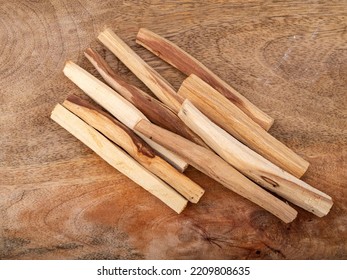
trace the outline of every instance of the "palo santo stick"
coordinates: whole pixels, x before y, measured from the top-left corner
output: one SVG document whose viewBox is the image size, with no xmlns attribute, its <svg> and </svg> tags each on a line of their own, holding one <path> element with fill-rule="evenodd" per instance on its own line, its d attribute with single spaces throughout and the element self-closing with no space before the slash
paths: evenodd
<svg viewBox="0 0 347 280">
<path fill-rule="evenodd" d="M 295 176 L 300 178 L 307 170 L 309 163 L 302 158 L 255 123 L 250 121 L 249 117 L 242 112 L 238 107 L 228 101 L 225 97 L 221 95 L 212 87 L 195 75 L 192 74 L 184 80 L 178 92 L 183 97 L 190 100 L 200 111 L 218 125 L 255 151 L 269 160 Z"/>
<path fill-rule="evenodd" d="M 65 66 L 63 71 L 65 75 L 90 97 L 104 108 L 120 121 L 128 127 L 132 129 L 139 120 L 143 119 L 147 120 L 147 118 L 135 107 L 112 89 L 79 66 L 69 60 Z M 147 138 L 140 135 L 146 142 L 156 150 L 167 160 L 179 170 L 183 172 L 186 168 L 188 166 L 186 162 L 176 155 Z"/>
<path fill-rule="evenodd" d="M 247 178 L 218 156 L 213 152 L 190 141 L 180 136 L 153 124 L 145 120 L 141 120 L 135 127 L 136 130 L 151 138 L 162 145 L 178 154 L 186 160 L 189 164 L 217 181 L 229 189 L 246 198 L 265 209 L 285 222 L 288 223 L 294 220 L 297 214 L 295 210 L 287 204 L 272 195 L 258 186 Z"/>
<path fill-rule="evenodd" d="M 99 34 L 98 39 L 116 56 L 156 95 L 161 101 L 169 107 L 175 112 L 178 112 L 180 106 L 183 101 L 176 93 L 175 89 L 162 77 L 152 68 L 144 61 L 123 41 L 110 29 L 107 29 Z"/>
<path fill-rule="evenodd" d="M 72 112 L 83 120 L 88 124 L 96 129 L 123 149 L 148 170 L 170 185 L 183 196 L 191 202 L 193 203 L 197 203 L 205 191 L 202 188 L 187 177 L 179 172 L 164 160 L 155 154 L 154 150 L 131 130 L 116 120 L 110 115 L 90 104 L 77 96 L 71 95 L 64 101 L 63 105 Z"/>
<path fill-rule="evenodd" d="M 89 48 L 84 53 L 88 60 L 93 64 L 96 69 L 108 84 L 110 86 L 136 107 L 152 122 L 158 125 L 184 137 L 191 140 L 200 145 L 207 147 L 207 145 L 180 120 L 174 112 L 165 105 L 159 101 L 135 86 L 130 84 L 120 77 L 97 52 Z"/>
<path fill-rule="evenodd" d="M 187 200 L 162 181 L 147 170 L 119 148 L 114 145 L 105 137 L 58 103 L 52 112 L 51 118 L 78 139 L 90 148 L 108 163 L 129 178 L 162 201 L 171 208 L 178 213 L 181 213 L 187 204 Z"/>
<path fill-rule="evenodd" d="M 212 122 L 205 116 L 189 101 L 185 100 L 178 115 L 192 130 L 202 137 L 207 144 L 219 155 L 243 174 L 267 189 L 275 193 L 289 201 L 320 217 L 325 216 L 330 210 L 333 204 L 331 197 L 316 189 L 292 175 L 286 172 L 261 156 L 241 143 L 225 131 Z"/>
<path fill-rule="evenodd" d="M 168 63 L 187 75 L 195 74 L 209 84 L 242 110 L 247 115 L 266 130 L 270 128 L 274 121 L 272 118 L 262 111 L 243 96 L 237 91 L 220 78 L 199 61 L 171 42 L 164 38 L 142 27 L 137 34 L 136 42 L 144 47 Z"/>
</svg>

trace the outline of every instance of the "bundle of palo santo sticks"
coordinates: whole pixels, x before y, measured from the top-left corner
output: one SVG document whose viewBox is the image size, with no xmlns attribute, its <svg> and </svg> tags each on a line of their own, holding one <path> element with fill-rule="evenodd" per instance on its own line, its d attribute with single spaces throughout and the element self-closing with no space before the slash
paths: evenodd
<svg viewBox="0 0 347 280">
<path fill-rule="evenodd" d="M 69 96 L 62 105 L 57 104 L 52 112 L 51 118 L 85 144 L 112 166 L 162 201 L 178 213 L 182 212 L 188 202 L 197 203 L 204 193 L 202 188 L 182 173 L 190 165 L 211 177 L 224 186 L 263 208 L 287 223 L 293 221 L 297 215 L 297 211 L 285 202 L 288 201 L 320 217 L 325 216 L 333 205 L 331 197 L 299 179 L 307 169 L 310 164 L 267 132 L 274 120 L 263 112 L 197 60 L 171 42 L 148 30 L 142 28 L 137 35 L 137 42 L 188 76 L 177 91 L 111 30 L 107 29 L 99 34 L 98 39 L 144 83 L 158 99 L 130 84 L 114 71 L 96 51 L 89 49 L 84 53 L 108 85 L 104 83 L 71 61 L 67 62 L 63 71 L 66 76 L 106 111 L 74 95 Z"/>
</svg>

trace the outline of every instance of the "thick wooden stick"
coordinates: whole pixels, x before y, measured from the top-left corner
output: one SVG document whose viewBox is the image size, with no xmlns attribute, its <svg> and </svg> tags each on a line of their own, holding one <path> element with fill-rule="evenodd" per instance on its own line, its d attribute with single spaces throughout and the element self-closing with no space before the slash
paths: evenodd
<svg viewBox="0 0 347 280">
<path fill-rule="evenodd" d="M 51 118 L 90 148 L 108 163 L 122 173 L 141 186 L 146 190 L 158 198 L 171 208 L 178 213 L 181 213 L 187 204 L 187 200 L 162 181 L 147 170 L 119 148 L 114 145 L 105 137 L 62 106 L 58 104 L 51 113 Z"/>
<path fill-rule="evenodd" d="M 270 128 L 274 121 L 270 116 L 263 112 L 233 88 L 215 74 L 199 61 L 171 42 L 164 38 L 142 27 L 137 34 L 136 42 L 144 47 L 173 66 L 187 75 L 195 74 L 208 83 L 227 98 L 258 124 L 267 130 Z"/>
<path fill-rule="evenodd" d="M 148 87 L 158 98 L 160 100 L 169 107 L 175 112 L 178 112 L 181 104 L 183 101 L 176 93 L 175 89 L 171 85 L 143 60 L 123 41 L 110 29 L 107 29 L 99 34 L 98 39 L 116 56 Z"/>
<path fill-rule="evenodd" d="M 191 140 L 200 145 L 207 147 L 207 145 L 180 120 L 175 113 L 164 104 L 135 86 L 130 84 L 117 74 L 99 54 L 99 53 L 90 48 L 85 51 L 85 55 L 108 84 L 110 86 L 136 107 L 152 122 L 160 126 L 184 137 Z"/>
<path fill-rule="evenodd" d="M 213 152 L 190 141 L 180 136 L 153 124 L 145 120 L 141 120 L 135 127 L 136 130 L 151 138 L 167 148 L 175 152 L 185 159 L 189 164 L 214 179 L 222 185 L 262 207 L 282 220 L 287 223 L 292 221 L 296 217 L 297 213 L 292 207 L 275 197 L 255 184 L 214 153 Z"/>
<path fill-rule="evenodd" d="M 189 101 L 185 100 L 178 115 L 190 128 L 203 138 L 206 142 L 216 153 L 242 173 L 262 186 L 291 202 L 320 217 L 325 216 L 330 210 L 333 204 L 331 197 L 316 189 L 292 175 L 288 173 L 256 153 L 241 143 L 225 131 L 212 122 L 205 116 Z"/>
<path fill-rule="evenodd" d="M 68 61 L 65 66 L 63 71 L 65 75 L 90 97 L 104 108 L 120 121 L 132 130 L 137 122 L 142 119 L 148 120 L 138 109 L 112 89 L 89 73 L 71 61 Z M 180 171 L 184 171 L 188 165 L 186 162 L 176 155 L 147 138 L 140 135 L 143 139 L 163 156 L 167 160 Z"/>
<path fill-rule="evenodd" d="M 131 130 L 119 122 L 110 115 L 90 104 L 77 96 L 71 95 L 64 101 L 63 106 L 68 109 L 87 123 L 99 131 L 123 149 L 148 170 L 170 185 L 183 196 L 191 202 L 193 203 L 197 203 L 205 191 L 202 188 L 187 177 L 179 172 L 177 170 L 156 154 L 152 148 Z"/>
<path fill-rule="evenodd" d="M 230 102 L 223 96 L 205 82 L 195 75 L 190 75 L 182 84 L 178 92 L 183 97 L 189 100 L 205 115 L 218 125 L 255 151 L 283 169 L 287 171 L 295 176 L 300 178 L 307 170 L 309 163 L 302 158 L 255 123 L 250 121 L 248 116 L 243 113 L 240 109 Z"/>
</svg>

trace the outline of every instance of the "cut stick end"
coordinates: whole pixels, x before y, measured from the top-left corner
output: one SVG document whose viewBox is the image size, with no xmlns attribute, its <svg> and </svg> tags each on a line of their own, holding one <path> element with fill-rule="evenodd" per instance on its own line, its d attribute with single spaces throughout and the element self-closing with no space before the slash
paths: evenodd
<svg viewBox="0 0 347 280">
<path fill-rule="evenodd" d="M 195 204 L 199 202 L 202 196 L 203 196 L 205 192 L 206 191 L 202 189 L 200 193 L 199 193 L 194 196 L 192 196 L 188 199 L 190 202 Z"/>
<path fill-rule="evenodd" d="M 312 213 L 321 218 L 322 217 L 326 216 L 330 211 L 333 205 L 334 204 L 332 199 L 324 199 L 323 203 L 320 204 L 318 209 L 318 206 L 316 210 L 317 211 L 312 211 Z"/>
<path fill-rule="evenodd" d="M 180 206 L 181 207 L 177 207 L 173 210 L 178 214 L 181 214 L 186 207 L 187 207 L 188 203 L 188 202 L 186 199 L 184 204 L 183 202 Z"/>
<path fill-rule="evenodd" d="M 262 126 L 266 131 L 269 131 L 272 126 L 273 126 L 275 119 L 274 119 L 270 117 L 269 117 L 266 123 L 265 121 Z"/>
<path fill-rule="evenodd" d="M 295 209 L 290 207 L 290 209 L 288 208 L 289 209 L 286 214 L 287 214 L 287 215 L 283 217 L 283 216 L 279 218 L 285 223 L 289 223 L 293 222 L 296 218 L 298 213 Z"/>
</svg>

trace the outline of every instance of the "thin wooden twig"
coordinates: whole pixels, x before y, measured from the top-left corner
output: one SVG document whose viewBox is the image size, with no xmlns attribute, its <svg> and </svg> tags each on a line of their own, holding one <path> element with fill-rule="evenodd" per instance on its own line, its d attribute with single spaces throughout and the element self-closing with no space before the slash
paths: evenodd
<svg viewBox="0 0 347 280">
<path fill-rule="evenodd" d="M 187 200 L 166 184 L 147 170 L 123 151 L 112 143 L 105 137 L 93 128 L 80 119 L 64 107 L 58 104 L 51 113 L 51 118 L 91 149 L 108 163 L 129 178 L 162 201 L 171 208 L 178 213 L 181 213 L 187 204 Z"/>
<path fill-rule="evenodd" d="M 275 193 L 289 201 L 320 217 L 325 216 L 330 210 L 333 204 L 331 197 L 324 193 L 312 187 L 306 183 L 292 175 L 275 165 L 241 143 L 225 131 L 212 122 L 205 116 L 189 101 L 185 100 L 178 115 L 190 128 L 203 138 L 206 142 L 216 153 L 242 173 L 265 188 Z"/>
<path fill-rule="evenodd" d="M 265 209 L 287 223 L 293 221 L 298 213 L 295 210 L 287 204 L 272 195 L 255 184 L 210 150 L 200 146 L 180 136 L 153 124 L 145 120 L 141 120 L 135 127 L 136 130 L 151 138 L 167 148 L 178 154 L 194 167 L 217 181 L 227 188 L 246 198 Z"/>
<path fill-rule="evenodd" d="M 239 108 L 252 119 L 266 130 L 270 128 L 274 121 L 272 118 L 262 111 L 243 96 L 240 93 L 225 82 L 199 61 L 173 43 L 166 39 L 145 28 L 141 28 L 137 35 L 136 42 L 144 47 L 162 59 L 187 75 L 195 74 L 208 83 Z"/>
<path fill-rule="evenodd" d="M 123 149 L 148 170 L 170 185 L 183 196 L 191 202 L 193 203 L 197 203 L 205 191 L 198 185 L 181 173 L 156 154 L 154 150 L 131 130 L 108 114 L 82 99 L 74 95 L 71 95 L 64 101 L 63 106 L 68 109 L 87 123 L 99 131 Z"/>
</svg>

